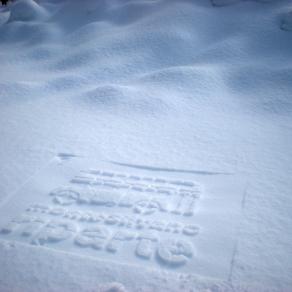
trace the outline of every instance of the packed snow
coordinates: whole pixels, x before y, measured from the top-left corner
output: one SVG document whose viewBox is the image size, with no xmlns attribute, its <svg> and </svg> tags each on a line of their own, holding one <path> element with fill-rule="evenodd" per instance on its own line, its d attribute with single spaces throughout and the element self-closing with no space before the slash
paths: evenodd
<svg viewBox="0 0 292 292">
<path fill-rule="evenodd" d="M 292 146 L 292 0 L 16 0 L 0 7 L 0 268 L 0 291 L 121 291 L 291 291 L 292 283 Z"/>
</svg>

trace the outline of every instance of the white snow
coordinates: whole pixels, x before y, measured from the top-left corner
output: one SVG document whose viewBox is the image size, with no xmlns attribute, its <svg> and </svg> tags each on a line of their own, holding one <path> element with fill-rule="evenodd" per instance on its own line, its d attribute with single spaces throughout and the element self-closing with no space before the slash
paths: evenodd
<svg viewBox="0 0 292 292">
<path fill-rule="evenodd" d="M 245 291 L 290 291 L 292 283 L 292 196 L 292 122 L 292 34 L 291 1 L 205 0 L 59 0 L 16 0 L 0 8 L 0 291 Z"/>
</svg>

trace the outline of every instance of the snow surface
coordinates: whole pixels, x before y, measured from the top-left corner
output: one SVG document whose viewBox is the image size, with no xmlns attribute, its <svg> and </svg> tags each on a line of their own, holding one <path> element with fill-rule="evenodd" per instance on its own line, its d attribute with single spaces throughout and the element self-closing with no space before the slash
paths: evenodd
<svg viewBox="0 0 292 292">
<path fill-rule="evenodd" d="M 282 23 L 282 24 L 281 28 L 288 31 L 292 31 L 292 11 L 291 11 L 287 13 L 283 16 Z"/>
<path fill-rule="evenodd" d="M 59 0 L 17 0 L 0 9 L 0 231 L 0 291 L 292 291 L 292 196 L 292 115 L 292 41 L 291 0 L 258 1 L 214 0 Z"/>
</svg>

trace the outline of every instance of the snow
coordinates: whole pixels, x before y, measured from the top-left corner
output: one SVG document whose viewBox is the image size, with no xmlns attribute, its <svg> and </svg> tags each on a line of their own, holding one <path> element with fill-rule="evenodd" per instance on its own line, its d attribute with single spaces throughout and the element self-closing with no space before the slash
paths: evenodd
<svg viewBox="0 0 292 292">
<path fill-rule="evenodd" d="M 205 0 L 105 0 L 95 1 L 17 0 L 0 9 L 0 273 L 0 291 L 277 291 L 289 291 L 292 284 L 291 179 L 292 135 L 291 110 L 292 68 L 291 1 Z"/>
<path fill-rule="evenodd" d="M 222 6 L 238 3 L 241 1 L 255 1 L 265 3 L 274 1 L 276 0 L 211 0 L 212 4 L 216 6 Z"/>
<path fill-rule="evenodd" d="M 19 0 L 11 5 L 10 12 L 10 17 L 9 21 L 27 21 L 38 20 L 42 20 L 44 19 L 46 15 L 46 11 L 34 1 L 32 0 Z"/>
<path fill-rule="evenodd" d="M 291 31 L 292 29 L 292 11 L 291 11 L 287 13 L 286 13 L 283 18 L 282 20 L 282 24 L 281 28 L 284 30 Z"/>
</svg>

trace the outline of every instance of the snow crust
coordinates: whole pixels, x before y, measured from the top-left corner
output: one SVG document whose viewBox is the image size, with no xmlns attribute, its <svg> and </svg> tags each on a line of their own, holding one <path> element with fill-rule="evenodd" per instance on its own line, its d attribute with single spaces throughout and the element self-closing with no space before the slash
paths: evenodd
<svg viewBox="0 0 292 292">
<path fill-rule="evenodd" d="M 0 11 L 0 291 L 192 291 L 290 291 L 292 284 L 291 210 L 292 140 L 292 23 L 291 0 L 102 0 L 98 1 L 16 0 Z M 105 229 L 86 229 L 95 217 L 89 213 L 100 209 L 107 214 L 99 223 L 116 228 L 115 222 L 135 215 L 146 230 L 155 225 L 157 234 L 141 234 L 137 223 L 135 236 L 124 233 L 115 240 L 131 247 L 115 254 L 115 245 L 103 251 L 99 244 L 106 236 Z M 178 195 L 188 200 L 186 189 L 194 191 L 187 208 L 180 202 L 175 210 L 171 196 L 159 201 L 148 201 L 149 192 L 156 192 L 159 196 Z M 117 201 L 125 185 L 133 191 L 133 198 L 141 198 L 138 202 Z M 85 187 L 95 188 L 100 183 L 113 193 L 82 195 Z M 31 236 L 39 224 L 45 224 L 41 233 L 31 240 Z M 168 225 L 174 217 L 182 226 L 170 230 Z M 53 217 L 63 221 L 46 225 L 42 220 Z M 144 241 L 134 253 L 131 248 L 134 241 Z M 79 236 L 73 244 L 66 241 L 74 232 Z M 194 190 L 193 181 L 202 187 L 198 196 Z M 110 211 L 123 213 L 118 217 L 111 217 Z M 31 217 L 16 220 L 23 212 Z M 19 225 L 29 227 L 19 234 Z M 48 165 L 54 165 L 51 172 L 46 172 Z M 152 256 L 152 245 L 159 246 Z M 184 242 L 194 235 L 191 244 Z"/>
</svg>

